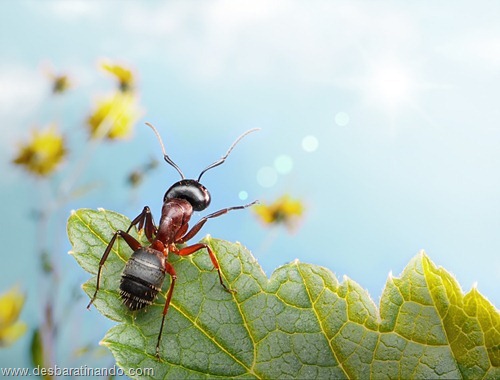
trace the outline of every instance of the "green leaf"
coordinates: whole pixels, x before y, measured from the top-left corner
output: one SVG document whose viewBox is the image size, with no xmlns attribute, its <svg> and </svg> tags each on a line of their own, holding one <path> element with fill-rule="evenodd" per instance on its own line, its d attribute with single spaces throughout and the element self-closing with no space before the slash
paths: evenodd
<svg viewBox="0 0 500 380">
<path fill-rule="evenodd" d="M 31 360 L 33 367 L 38 368 L 48 368 L 49 366 L 44 359 L 44 349 L 42 335 L 40 328 L 36 328 L 33 332 L 31 339 L 30 348 L 30 352 Z M 43 374 L 42 377 L 45 380 L 49 380 L 53 379 L 53 376 L 48 374 Z"/>
<path fill-rule="evenodd" d="M 31 360 L 34 367 L 42 367 L 44 366 L 43 355 L 43 351 L 41 335 L 40 330 L 41 329 L 37 328 L 33 331 L 33 334 L 31 340 L 30 348 Z"/>
<path fill-rule="evenodd" d="M 178 275 L 172 302 L 167 315 L 161 345 L 161 361 L 153 357 L 169 280 L 165 281 L 161 294 L 147 310 L 132 313 L 120 302 L 118 291 L 121 272 L 132 250 L 119 238 L 103 269 L 101 289 L 94 304 L 100 313 L 120 323 L 108 331 L 102 342 L 114 355 L 118 365 L 126 371 L 138 368 L 152 368 L 155 372 L 149 376 L 129 374 L 133 377 L 170 378 L 298 378 L 302 379 L 327 378 L 379 379 L 384 378 L 500 378 L 500 312 L 475 289 L 464 295 L 455 279 L 442 268 L 437 268 L 423 252 L 412 259 L 399 278 L 389 276 L 378 309 L 365 289 L 347 277 L 340 283 L 331 271 L 325 268 L 295 261 L 279 268 L 268 279 L 252 255 L 243 246 L 207 237 L 204 241 L 212 247 L 220 263 L 225 282 L 238 293 L 229 294 L 221 287 L 208 255 L 203 251 L 184 258 L 169 257 Z M 85 271 L 96 275 L 100 258 L 115 229 L 128 229 L 131 220 L 114 212 L 84 209 L 73 212 L 68 223 L 68 232 L 73 248 L 72 254 Z M 82 286 L 89 297 L 95 291 L 95 277 Z"/>
</svg>

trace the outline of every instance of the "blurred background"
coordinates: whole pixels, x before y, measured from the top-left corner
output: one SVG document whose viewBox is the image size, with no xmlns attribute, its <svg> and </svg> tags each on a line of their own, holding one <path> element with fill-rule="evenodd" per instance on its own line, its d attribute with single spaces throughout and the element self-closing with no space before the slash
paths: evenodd
<svg viewBox="0 0 500 380">
<path fill-rule="evenodd" d="M 113 322 L 85 308 L 88 301 L 79 286 L 90 277 L 70 256 L 65 223 L 72 209 L 102 207 L 134 217 L 148 204 L 158 221 L 164 193 L 180 176 L 163 161 L 159 142 L 144 122 L 154 123 L 162 136 L 168 153 L 188 178 L 196 178 L 202 169 L 223 155 L 240 134 L 251 128 L 262 128 L 242 139 L 224 164 L 204 174 L 203 183 L 213 195 L 210 208 L 193 219 L 222 208 L 261 200 L 262 207 L 232 213 L 209 221 L 196 240 L 208 233 L 214 237 L 241 242 L 251 250 L 268 276 L 279 266 L 295 259 L 330 268 L 340 280 L 345 274 L 367 289 L 377 305 L 389 272 L 399 275 L 409 260 L 423 248 L 435 263 L 454 273 L 465 292 L 473 286 L 499 307 L 500 247 L 500 106 L 500 4 L 492 1 L 427 3 L 350 1 L 287 2 L 239 1 L 180 2 L 154 1 L 45 1 L 0 2 L 0 89 L 2 252 L 0 271 L 0 293 L 11 290 L 12 310 L 22 310 L 12 344 L 0 353 L 0 366 L 29 367 L 34 357 L 49 356 L 58 366 L 112 366 L 112 357 L 96 345 Z"/>
</svg>

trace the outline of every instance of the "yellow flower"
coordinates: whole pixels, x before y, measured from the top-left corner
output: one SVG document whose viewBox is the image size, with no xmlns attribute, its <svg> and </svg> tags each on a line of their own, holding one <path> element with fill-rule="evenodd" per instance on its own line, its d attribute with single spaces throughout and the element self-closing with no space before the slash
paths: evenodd
<svg viewBox="0 0 500 380">
<path fill-rule="evenodd" d="M 13 163 L 24 166 L 24 168 L 30 172 L 40 176 L 47 176 L 53 172 L 64 158 L 67 153 L 63 136 L 57 132 L 56 127 L 53 125 L 42 131 L 33 131 L 32 139 L 26 144 L 20 146 L 19 152 Z"/>
<path fill-rule="evenodd" d="M 122 139 L 129 136 L 135 123 L 139 117 L 140 113 L 135 96 L 130 93 L 118 92 L 111 97 L 97 101 L 97 106 L 95 110 L 88 119 L 88 124 L 92 138 L 100 138 L 105 137 L 111 140 Z"/>
<path fill-rule="evenodd" d="M 258 215 L 263 223 L 269 225 L 278 225 L 283 224 L 291 231 L 295 228 L 303 214 L 304 208 L 302 201 L 293 199 L 286 193 L 271 204 L 259 204 L 253 207 L 254 212 Z"/>
<path fill-rule="evenodd" d="M 5 347 L 13 343 L 25 333 L 27 328 L 26 323 L 18 321 L 19 316 L 25 300 L 24 294 L 16 287 L 15 287 L 0 296 L 0 347 Z"/>
<path fill-rule="evenodd" d="M 45 75 L 51 80 L 52 84 L 52 94 L 61 94 L 65 92 L 70 88 L 73 87 L 73 83 L 69 76 L 65 74 L 57 74 L 54 68 L 49 64 L 45 62 L 42 66 L 42 69 Z"/>
<path fill-rule="evenodd" d="M 150 161 L 141 167 L 136 169 L 129 173 L 127 180 L 128 184 L 132 187 L 138 187 L 142 182 L 148 173 L 153 170 L 158 166 L 158 162 L 156 159 L 152 158 Z"/>
<path fill-rule="evenodd" d="M 133 72 L 129 69 L 120 65 L 107 62 L 101 63 L 101 68 L 115 76 L 118 79 L 120 91 L 127 92 L 133 90 L 135 81 Z"/>
<path fill-rule="evenodd" d="M 52 92 L 55 94 L 61 94 L 63 93 L 71 87 L 71 81 L 70 81 L 68 76 L 63 74 L 59 75 L 53 75 L 51 76 L 53 81 L 52 88 Z"/>
</svg>

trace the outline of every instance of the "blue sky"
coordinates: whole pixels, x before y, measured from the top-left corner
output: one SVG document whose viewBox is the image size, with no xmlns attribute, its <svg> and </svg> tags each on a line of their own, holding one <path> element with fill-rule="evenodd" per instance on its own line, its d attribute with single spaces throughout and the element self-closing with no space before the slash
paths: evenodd
<svg viewBox="0 0 500 380">
<path fill-rule="evenodd" d="M 249 128 L 262 128 L 241 141 L 224 165 L 206 174 L 203 179 L 214 199 L 209 211 L 243 203 L 238 194 L 246 190 L 250 199 L 272 200 L 285 192 L 303 200 L 308 210 L 296 234 L 264 229 L 247 210 L 209 221 L 203 231 L 215 237 L 240 241 L 251 249 L 268 275 L 279 265 L 297 259 L 330 268 L 340 279 L 344 274 L 368 289 L 377 304 L 389 272 L 398 275 L 411 258 L 423 248 L 434 262 L 455 274 L 465 291 L 474 285 L 498 307 L 500 266 L 500 107 L 500 4 L 495 1 L 422 3 L 387 1 L 264 2 L 260 1 L 152 2 L 21 1 L 0 3 L 0 89 L 2 196 L 4 252 L 1 290 L 17 282 L 28 291 L 28 308 L 36 311 L 36 286 L 35 230 L 29 214 L 73 170 L 65 165 L 52 185 L 33 180 L 9 164 L 19 142 L 28 137 L 30 129 L 57 120 L 62 130 L 74 140 L 85 142 L 84 121 L 96 96 L 112 90 L 111 80 L 96 68 L 99 61 L 106 58 L 127 64 L 136 70 L 143 114 L 130 141 L 98 147 L 87 160 L 85 175 L 78 179 L 79 185 L 94 181 L 98 187 L 91 193 L 64 206 L 51 228 L 65 277 L 84 281 L 89 277 L 68 258 L 64 222 L 71 209 L 104 207 L 135 217 L 147 203 L 158 217 L 164 192 L 178 178 L 175 170 L 165 165 L 156 170 L 132 196 L 124 183 L 125 176 L 153 156 L 161 160 L 161 152 L 152 132 L 143 125 L 146 120 L 158 126 L 170 155 L 188 176 L 196 177 L 200 170 L 221 156 L 238 135 Z M 65 98 L 55 102 L 48 99 L 47 68 L 71 75 L 77 86 Z M 83 297 L 72 314 L 75 324 L 102 323 L 102 330 L 94 334 L 97 342 L 107 326 L 95 311 L 85 314 Z M 291 170 L 280 174 L 277 157 L 291 164 Z M 80 161 L 86 152 L 77 143 L 71 156 Z M 23 317 L 30 323 L 37 318 L 24 312 Z M 25 340 L 16 349 L 25 349 Z"/>
</svg>

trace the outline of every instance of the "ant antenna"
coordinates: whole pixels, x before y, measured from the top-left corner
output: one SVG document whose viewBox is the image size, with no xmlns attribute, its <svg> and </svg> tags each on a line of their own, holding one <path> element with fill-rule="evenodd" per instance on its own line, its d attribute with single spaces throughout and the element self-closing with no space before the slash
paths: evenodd
<svg viewBox="0 0 500 380">
<path fill-rule="evenodd" d="M 240 140 L 241 140 L 247 135 L 255 131 L 257 131 L 261 129 L 259 128 L 256 128 L 249 130 L 244 133 L 236 139 L 232 145 L 230 147 L 224 156 L 210 165 L 201 172 L 197 180 L 199 182 L 203 174 L 209 170 L 220 165 L 224 163 L 226 159 L 237 144 Z"/>
<path fill-rule="evenodd" d="M 147 122 L 145 124 L 151 128 L 155 134 L 161 146 L 162 151 L 164 156 L 164 160 L 174 168 L 175 168 L 180 175 L 181 179 L 185 179 L 185 177 L 180 169 L 166 153 L 165 148 L 160 135 L 156 128 L 151 124 Z"/>
</svg>

